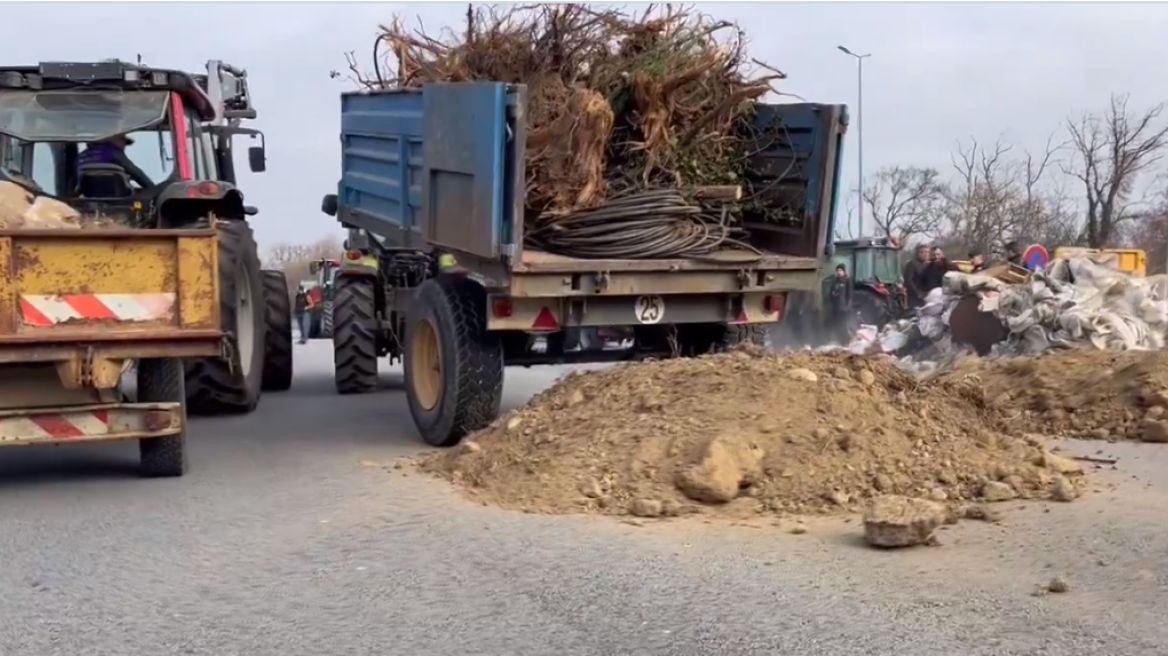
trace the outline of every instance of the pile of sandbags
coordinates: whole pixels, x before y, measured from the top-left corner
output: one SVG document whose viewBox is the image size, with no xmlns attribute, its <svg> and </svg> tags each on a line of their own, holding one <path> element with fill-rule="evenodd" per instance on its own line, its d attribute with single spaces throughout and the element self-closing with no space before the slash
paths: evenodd
<svg viewBox="0 0 1168 656">
<path fill-rule="evenodd" d="M 81 214 L 67 204 L 45 196 L 37 196 L 18 184 L 0 180 L 0 229 L 74 229 L 82 227 Z"/>
<path fill-rule="evenodd" d="M 886 326 L 874 343 L 885 352 L 928 349 L 942 355 L 961 350 L 950 343 L 950 319 L 958 302 L 971 296 L 979 298 L 979 310 L 992 314 L 1001 322 L 1005 339 L 994 348 L 994 355 L 1035 355 L 1051 349 L 1084 346 L 1110 350 L 1154 349 L 1164 348 L 1168 331 L 1168 280 L 1163 276 L 1141 277 L 1133 276 L 1087 258 L 1056 260 L 1046 271 L 1034 272 L 1021 283 L 1010 284 L 990 275 L 951 272 L 946 275 L 942 287 L 932 291 L 916 317 Z"/>
</svg>

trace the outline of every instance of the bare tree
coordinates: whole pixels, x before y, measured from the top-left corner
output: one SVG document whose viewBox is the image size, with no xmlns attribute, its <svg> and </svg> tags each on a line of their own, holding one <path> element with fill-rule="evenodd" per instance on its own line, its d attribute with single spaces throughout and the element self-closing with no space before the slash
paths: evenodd
<svg viewBox="0 0 1168 656">
<path fill-rule="evenodd" d="M 928 237 L 937 233 L 942 224 L 944 195 L 939 173 L 936 169 L 911 166 L 891 166 L 878 170 L 872 181 L 862 192 L 863 201 L 868 208 L 880 233 L 904 242 L 913 237 Z"/>
<path fill-rule="evenodd" d="M 283 270 L 291 287 L 295 288 L 303 281 L 312 277 L 310 270 L 311 262 L 322 259 L 337 258 L 341 256 L 341 243 L 336 237 L 327 236 L 310 243 L 278 243 L 269 248 L 263 257 L 264 267 Z"/>
<path fill-rule="evenodd" d="M 1141 214 L 1131 201 L 1141 177 L 1162 160 L 1168 140 L 1168 125 L 1160 119 L 1165 106 L 1160 103 L 1141 113 L 1132 113 L 1128 107 L 1129 95 L 1112 95 L 1108 109 L 1102 114 L 1084 114 L 1076 120 L 1068 118 L 1067 125 L 1075 155 L 1067 171 L 1082 183 L 1085 193 L 1085 236 L 1089 246 L 1099 248 L 1111 242 L 1121 224 L 1134 219 Z"/>
<path fill-rule="evenodd" d="M 966 145 L 959 144 L 953 156 L 953 168 L 957 175 L 946 188 L 947 240 L 968 247 L 991 248 L 1008 241 L 1068 243 L 1078 231 L 1077 220 L 1068 207 L 1066 190 L 1049 179 L 1050 172 L 1058 166 L 1065 147 L 1051 136 L 1039 153 L 1021 150 L 999 138 L 989 147 L 973 139 Z"/>
</svg>

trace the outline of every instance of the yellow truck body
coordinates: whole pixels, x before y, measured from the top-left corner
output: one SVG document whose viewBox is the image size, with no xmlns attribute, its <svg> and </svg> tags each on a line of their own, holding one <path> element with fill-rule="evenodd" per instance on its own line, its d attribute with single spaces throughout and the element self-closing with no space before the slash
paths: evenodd
<svg viewBox="0 0 1168 656">
<path fill-rule="evenodd" d="M 1146 251 L 1139 249 L 1095 249 L 1075 247 L 1056 247 L 1054 255 L 1055 259 L 1064 259 L 1074 257 L 1086 257 L 1096 262 L 1110 266 L 1118 270 L 1142 277 L 1146 276 L 1147 264 Z"/>
<path fill-rule="evenodd" d="M 215 356 L 223 353 L 218 284 L 217 237 L 215 229 L 175 230 L 118 229 L 82 230 L 0 230 L 0 304 L 0 445 L 152 438 L 182 433 L 186 420 L 183 403 L 131 403 L 121 394 L 121 379 L 130 362 L 144 358 L 181 358 Z"/>
</svg>

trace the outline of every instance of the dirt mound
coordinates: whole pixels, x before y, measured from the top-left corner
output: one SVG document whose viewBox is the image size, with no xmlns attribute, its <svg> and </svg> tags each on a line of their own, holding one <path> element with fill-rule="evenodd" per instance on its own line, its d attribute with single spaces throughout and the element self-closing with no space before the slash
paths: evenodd
<svg viewBox="0 0 1168 656">
<path fill-rule="evenodd" d="M 453 480 L 476 498 L 494 504 L 536 512 L 592 512 L 649 516 L 714 512 L 732 515 L 756 513 L 821 513 L 856 510 L 878 495 L 895 494 L 954 504 L 974 499 L 1049 498 L 1053 488 L 1079 473 L 1076 463 L 1043 453 L 1037 445 L 996 432 L 998 412 L 986 403 L 976 378 L 920 382 L 885 359 L 839 354 L 766 354 L 738 351 L 726 354 L 620 366 L 603 371 L 574 374 L 533 399 L 529 406 L 505 417 L 456 450 L 435 454 L 422 461 L 421 468 Z"/>
<path fill-rule="evenodd" d="M 1168 353 L 1161 351 L 1140 351 L 1116 352 L 1083 349 L 1049 353 L 1038 357 L 985 361 L 971 360 L 962 363 L 941 379 L 952 381 L 977 378 L 989 403 L 1008 419 L 1006 425 L 1015 432 L 1036 432 L 1057 436 L 1113 440 L 1134 439 L 1168 443 L 1168 392 Z"/>
</svg>

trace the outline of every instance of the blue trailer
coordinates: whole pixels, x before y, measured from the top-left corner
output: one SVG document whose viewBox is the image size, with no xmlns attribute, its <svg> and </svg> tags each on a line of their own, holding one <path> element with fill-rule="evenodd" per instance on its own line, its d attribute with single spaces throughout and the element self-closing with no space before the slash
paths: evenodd
<svg viewBox="0 0 1168 656">
<path fill-rule="evenodd" d="M 341 394 L 376 390 L 379 357 L 403 360 L 409 408 L 426 443 L 446 447 L 493 421 L 499 413 L 504 365 L 590 362 L 703 353 L 747 340 L 758 341 L 782 317 L 787 293 L 818 289 L 820 264 L 830 256 L 843 135 L 847 125 L 846 106 L 811 103 L 760 105 L 756 114 L 757 147 L 752 156 L 749 177 L 756 192 L 752 202 L 789 213 L 791 222 L 746 221 L 751 245 L 763 252 L 761 258 L 730 250 L 706 259 L 580 259 L 538 251 L 523 244 L 526 134 L 526 87 L 488 82 L 429 84 L 420 89 L 346 93 L 341 98 L 342 167 L 337 193 L 326 195 L 321 208 L 350 230 L 336 286 L 334 313 L 335 378 Z M 631 348 L 571 347 L 572 335 L 621 326 L 634 337 Z"/>
</svg>

